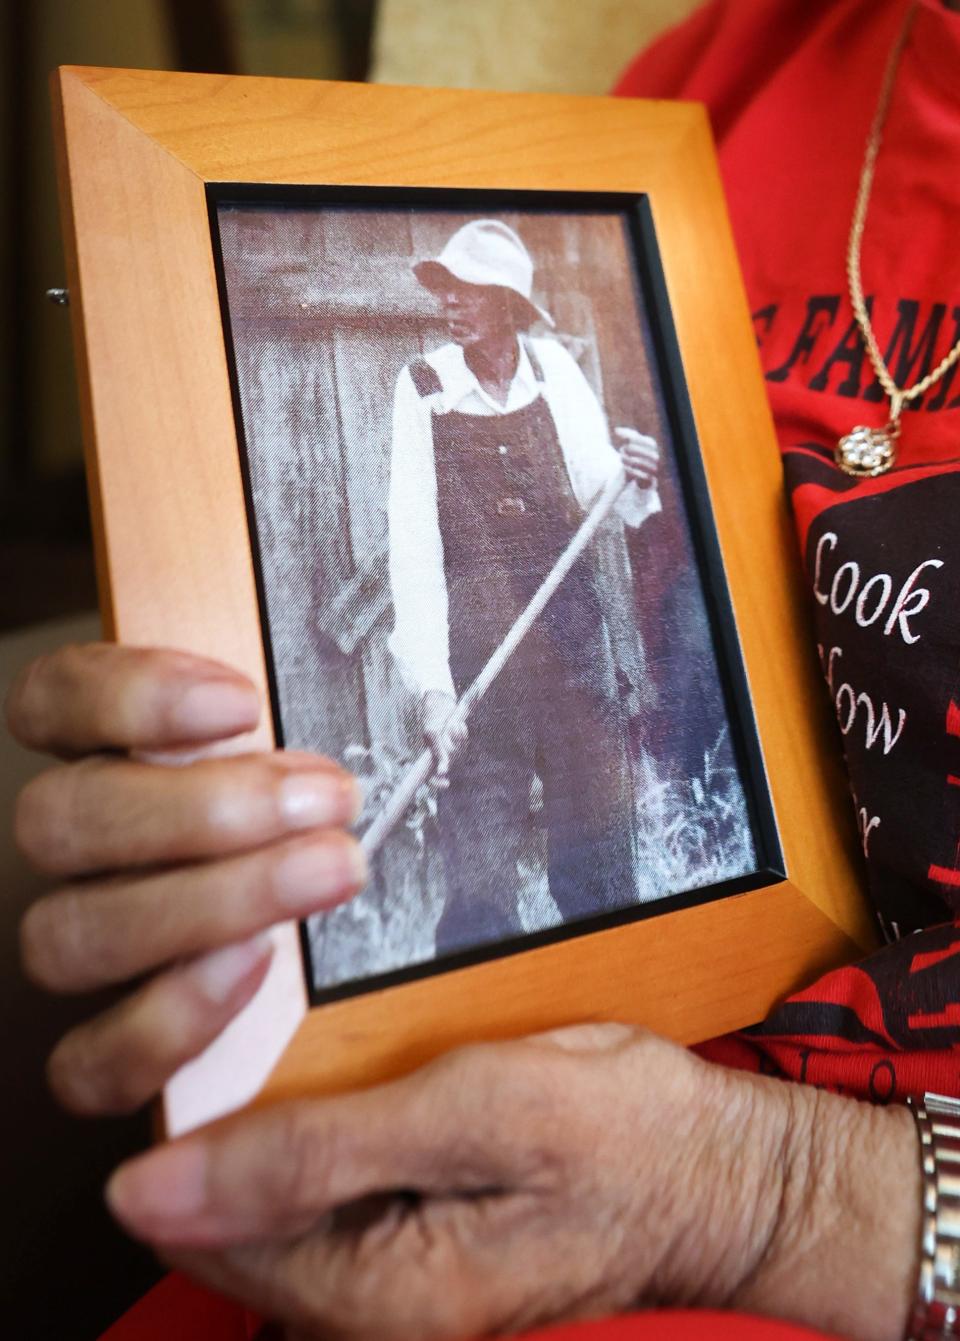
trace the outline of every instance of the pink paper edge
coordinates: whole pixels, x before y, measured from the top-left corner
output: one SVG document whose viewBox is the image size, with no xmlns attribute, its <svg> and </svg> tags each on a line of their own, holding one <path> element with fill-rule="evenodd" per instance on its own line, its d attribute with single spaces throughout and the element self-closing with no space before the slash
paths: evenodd
<svg viewBox="0 0 960 1341">
<path fill-rule="evenodd" d="M 306 988 L 298 926 L 291 922 L 273 928 L 274 956 L 266 976 L 256 995 L 207 1049 L 176 1072 L 167 1085 L 162 1098 L 166 1133 L 171 1139 L 239 1109 L 251 1101 L 261 1089 L 295 1033 L 307 1010 Z"/>
</svg>

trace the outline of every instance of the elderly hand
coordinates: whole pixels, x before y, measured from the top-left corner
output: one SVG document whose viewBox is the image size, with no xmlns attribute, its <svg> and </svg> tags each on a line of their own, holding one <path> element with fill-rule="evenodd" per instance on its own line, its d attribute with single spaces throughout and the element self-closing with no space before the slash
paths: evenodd
<svg viewBox="0 0 960 1341">
<path fill-rule="evenodd" d="M 19 798 L 15 826 L 19 845 L 31 863 L 57 881 L 57 890 L 31 906 L 21 927 L 24 969 L 38 984 L 54 991 L 75 992 L 148 975 L 120 1004 L 65 1035 L 49 1060 L 50 1084 L 64 1105 L 81 1113 L 128 1112 L 152 1097 L 175 1070 L 211 1042 L 254 994 L 269 966 L 270 941 L 257 933 L 279 921 L 302 917 L 349 897 L 365 880 L 360 847 L 345 828 L 358 813 L 358 789 L 349 775 L 328 760 L 301 753 L 258 753 L 186 761 L 186 756 L 254 729 L 262 708 L 249 680 L 224 665 L 173 652 L 91 645 L 65 648 L 28 666 L 11 691 L 6 709 L 10 731 L 24 744 L 65 760 L 28 784 Z"/>
<path fill-rule="evenodd" d="M 236 1117 L 137 1158 L 114 1175 L 108 1198 L 121 1221 L 173 1263 L 311 1337 L 425 1340 L 504 1332 L 656 1302 L 728 1306 L 791 1318 L 869 1341 L 900 1341 L 916 1277 L 920 1210 L 917 1146 L 910 1116 L 764 1078 L 722 1071 L 655 1037 L 615 1025 L 598 1025 L 459 1051 L 402 1080 L 361 1094 L 299 1102 Z M 131 1109 L 156 1093 L 177 1067 L 205 1046 L 254 993 L 270 953 L 252 934 L 281 918 L 298 917 L 348 896 L 363 879 L 358 846 L 344 829 L 357 808 L 355 785 L 335 764 L 306 755 L 239 755 L 161 766 L 145 753 L 204 748 L 252 729 L 260 711 L 252 686 L 229 668 L 173 653 L 97 646 L 67 649 L 30 667 L 10 694 L 9 723 L 21 741 L 67 757 L 23 792 L 16 817 L 19 841 L 38 866 L 61 879 L 61 888 L 35 905 L 23 924 L 24 957 L 32 977 L 59 991 L 148 976 L 120 1005 L 65 1037 L 50 1060 L 52 1085 L 66 1105 L 86 1113 Z"/>
<path fill-rule="evenodd" d="M 660 457 L 659 447 L 655 439 L 629 427 L 619 427 L 614 431 L 621 440 L 618 450 L 628 478 L 641 488 L 649 488 L 656 483 Z"/>
<path fill-rule="evenodd" d="M 232 1119 L 131 1161 L 114 1176 L 107 1197 L 122 1223 L 181 1269 L 292 1326 L 290 1336 L 418 1341 L 508 1333 L 555 1320 L 589 1317 L 651 1303 L 727 1306 L 799 1320 L 868 1341 L 901 1341 L 917 1269 L 920 1187 L 916 1138 L 905 1110 L 880 1110 L 787 1083 L 720 1070 L 655 1037 L 616 1025 L 596 1025 L 459 1051 L 400 1081 L 359 1094 L 303 1101 Z"/>
</svg>

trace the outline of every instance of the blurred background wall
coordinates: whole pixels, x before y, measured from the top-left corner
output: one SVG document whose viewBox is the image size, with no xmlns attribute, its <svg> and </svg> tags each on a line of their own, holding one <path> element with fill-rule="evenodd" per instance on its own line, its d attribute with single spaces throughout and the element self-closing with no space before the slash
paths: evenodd
<svg viewBox="0 0 960 1341">
<path fill-rule="evenodd" d="M 693 10 L 696 0 L 432 0 L 381 0 L 374 33 L 371 78 L 381 82 L 582 94 L 607 93 L 628 60 L 665 28 Z"/>
<path fill-rule="evenodd" d="M 0 7 L 0 131 L 3 189 L 0 199 L 0 525 L 0 630 L 91 607 L 95 600 L 89 552 L 77 405 L 67 313 L 44 300 L 45 289 L 64 283 L 49 107 L 48 74 L 61 63 L 360 78 L 366 73 L 375 0 L 5 0 Z"/>
</svg>

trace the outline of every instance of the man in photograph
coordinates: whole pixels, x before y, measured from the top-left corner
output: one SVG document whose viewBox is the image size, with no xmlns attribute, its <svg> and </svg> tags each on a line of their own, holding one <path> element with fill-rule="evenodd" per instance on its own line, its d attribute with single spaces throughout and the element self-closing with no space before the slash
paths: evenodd
<svg viewBox="0 0 960 1341">
<path fill-rule="evenodd" d="M 569 544 L 586 512 L 621 465 L 631 482 L 615 505 L 622 522 L 636 528 L 661 507 L 656 488 L 657 444 L 633 429 L 619 429 L 620 451 L 610 443 L 605 416 L 577 363 L 557 339 L 530 337 L 533 323 L 555 324 L 532 300 L 534 264 L 518 234 L 501 221 L 469 221 L 451 237 L 437 258 L 416 263 L 413 274 L 438 298 L 452 340 L 402 370 L 395 389 L 389 504 L 389 566 L 395 621 L 390 645 L 406 684 L 420 704 L 424 734 L 437 759 L 437 771 L 448 783 L 437 800 L 448 896 L 435 935 L 438 955 L 509 939 L 524 932 L 518 908 L 519 864 L 529 856 L 533 780 L 540 779 L 550 893 L 565 923 L 636 902 L 633 850 L 634 813 L 625 723 L 590 549 L 577 561 L 463 728 L 449 725 L 454 708 Z"/>
</svg>

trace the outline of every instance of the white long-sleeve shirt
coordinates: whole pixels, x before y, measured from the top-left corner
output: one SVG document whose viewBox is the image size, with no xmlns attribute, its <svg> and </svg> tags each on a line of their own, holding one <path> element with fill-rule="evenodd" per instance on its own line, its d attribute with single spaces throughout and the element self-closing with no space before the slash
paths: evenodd
<svg viewBox="0 0 960 1341">
<path fill-rule="evenodd" d="M 441 391 L 421 398 L 407 368 L 400 375 L 395 388 L 390 482 L 388 499 L 389 571 L 395 621 L 389 644 L 407 687 L 418 696 L 432 689 L 456 696 L 449 663 L 448 599 L 437 500 L 437 483 L 433 449 L 432 414 L 453 412 L 489 416 L 511 413 L 530 404 L 542 391 L 553 418 L 572 490 L 585 512 L 620 466 L 619 454 L 611 444 L 604 413 L 577 363 L 558 341 L 538 338 L 530 341 L 544 376 L 539 384 L 521 341 L 517 368 L 504 405 L 499 405 L 480 384 L 465 362 L 462 347 L 451 342 L 425 357 L 440 377 Z M 641 490 L 631 485 L 621 496 L 616 508 L 625 524 L 636 527 L 661 508 L 655 485 Z"/>
</svg>

